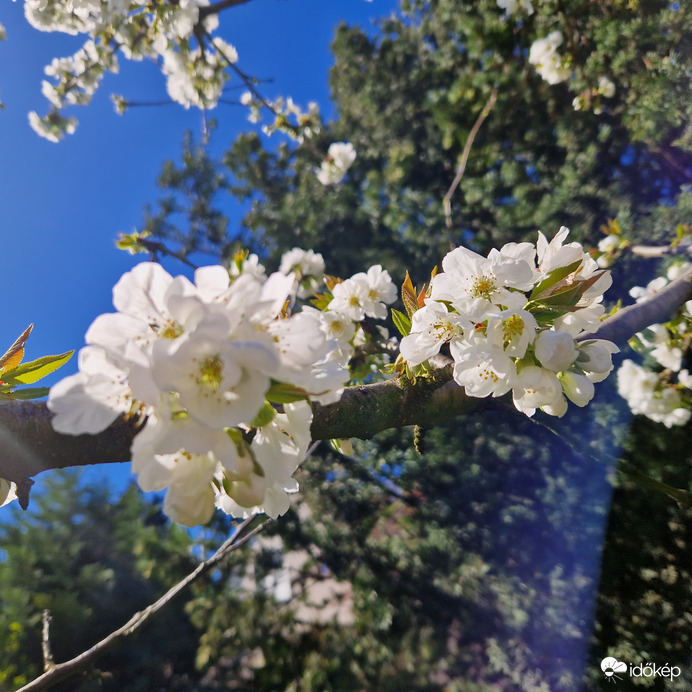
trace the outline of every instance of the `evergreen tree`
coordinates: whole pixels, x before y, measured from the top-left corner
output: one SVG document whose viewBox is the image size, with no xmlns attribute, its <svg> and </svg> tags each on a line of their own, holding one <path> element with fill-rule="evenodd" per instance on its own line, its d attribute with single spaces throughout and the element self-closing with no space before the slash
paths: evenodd
<svg viewBox="0 0 692 692">
<path fill-rule="evenodd" d="M 89 648 L 149 604 L 196 565 L 191 552 L 192 541 L 184 530 L 170 523 L 155 504 L 146 503 L 138 490 L 132 486 L 117 502 L 112 499 L 108 488 L 84 484 L 76 472 L 54 472 L 43 485 L 44 491 L 33 495 L 29 511 L 13 508 L 4 515 L 0 531 L 3 558 L 0 567 L 0 690 L 13 690 L 38 676 L 43 671 L 42 636 L 43 611 L 50 613 L 50 644 L 55 662 L 67 660 Z M 137 639 L 106 655 L 92 675 L 60 684 L 54 689 L 86 692 L 90 690 L 189 690 L 195 688 L 194 660 L 197 636 L 180 603 L 173 605 Z"/>
</svg>

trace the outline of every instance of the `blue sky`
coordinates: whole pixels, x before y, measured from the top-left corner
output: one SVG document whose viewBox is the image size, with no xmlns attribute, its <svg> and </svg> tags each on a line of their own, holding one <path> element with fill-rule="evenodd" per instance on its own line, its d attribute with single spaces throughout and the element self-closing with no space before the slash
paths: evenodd
<svg viewBox="0 0 692 692">
<path fill-rule="evenodd" d="M 40 138 L 28 126 L 27 113 L 33 109 L 43 116 L 49 107 L 41 92 L 43 69 L 53 58 L 74 54 L 85 38 L 38 32 L 25 21 L 21 0 L 3 3 L 0 18 L 7 31 L 7 41 L 0 43 L 0 97 L 6 108 L 0 112 L 0 209 L 2 261 L 0 284 L 4 298 L 0 348 L 2 353 L 30 323 L 36 324 L 25 355 L 29 359 L 82 347 L 85 330 L 99 313 L 111 311 L 111 288 L 120 276 L 145 256 L 133 257 L 115 248 L 114 240 L 119 232 L 129 232 L 141 223 L 143 204 L 157 200 L 156 179 L 164 159 L 177 159 L 185 130 L 201 133 L 201 112 L 176 106 L 133 108 L 120 117 L 113 109 L 109 94 L 117 92 L 134 101 L 166 99 L 165 79 L 153 63 L 132 63 L 120 58 L 120 74 L 107 76 L 90 106 L 71 109 L 79 124 L 76 132 L 57 145 Z M 369 28 L 373 18 L 390 14 L 399 4 L 395 0 L 254 0 L 221 13 L 219 35 L 237 47 L 240 67 L 247 73 L 273 81 L 262 88 L 267 96 L 291 96 L 305 108 L 311 99 L 320 103 L 325 118 L 329 115 L 328 69 L 333 62 L 328 48 L 339 20 Z M 242 107 L 222 106 L 209 114 L 220 122 L 213 140 L 220 146 L 232 140 L 237 133 L 252 128 Z M 62 368 L 65 375 L 76 370 L 76 361 Z M 169 271 L 183 271 L 179 265 L 168 264 Z"/>
</svg>

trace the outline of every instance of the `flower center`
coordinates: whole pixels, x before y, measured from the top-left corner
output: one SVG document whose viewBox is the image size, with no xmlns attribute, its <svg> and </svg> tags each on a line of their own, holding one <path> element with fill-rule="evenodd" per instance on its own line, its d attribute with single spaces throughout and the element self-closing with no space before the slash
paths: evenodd
<svg viewBox="0 0 692 692">
<path fill-rule="evenodd" d="M 445 341 L 449 341 L 455 336 L 463 336 L 463 329 L 459 326 L 447 321 L 440 320 L 433 323 L 431 327 L 434 332 L 437 339 Z"/>
<path fill-rule="evenodd" d="M 478 375 L 482 381 L 487 381 L 489 380 L 496 384 L 499 380 L 497 373 L 486 365 L 480 363 L 477 365 L 478 371 Z"/>
<path fill-rule="evenodd" d="M 523 333 L 525 325 L 521 316 L 514 314 L 503 321 L 503 334 L 505 345 L 507 345 L 514 337 L 519 336 Z"/>
<path fill-rule="evenodd" d="M 210 387 L 213 389 L 219 389 L 223 378 L 223 361 L 219 355 L 215 355 L 207 358 L 201 362 L 199 370 L 199 383 Z"/>
<path fill-rule="evenodd" d="M 183 334 L 183 327 L 175 322 L 170 322 L 161 330 L 160 335 L 163 338 L 174 339 L 178 337 Z"/>
<path fill-rule="evenodd" d="M 497 291 L 496 280 L 492 274 L 490 275 L 484 275 L 476 278 L 469 292 L 472 297 L 490 300 L 491 296 Z"/>
</svg>

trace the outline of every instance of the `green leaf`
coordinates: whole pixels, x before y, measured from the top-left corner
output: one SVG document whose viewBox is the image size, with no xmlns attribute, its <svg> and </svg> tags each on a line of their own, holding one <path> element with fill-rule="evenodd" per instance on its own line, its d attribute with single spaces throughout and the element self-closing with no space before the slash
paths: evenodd
<svg viewBox="0 0 692 692">
<path fill-rule="evenodd" d="M 534 300 L 543 294 L 548 289 L 575 271 L 581 264 L 582 260 L 581 259 L 567 265 L 556 269 L 549 273 L 547 277 L 537 285 L 532 292 L 529 300 Z"/>
<path fill-rule="evenodd" d="M 291 403 L 302 400 L 308 400 L 308 393 L 303 389 L 288 383 L 273 382 L 265 397 L 270 403 L 282 404 Z"/>
<path fill-rule="evenodd" d="M 325 292 L 320 294 L 316 294 L 314 298 L 311 299 L 310 302 L 315 308 L 321 311 L 326 311 L 330 302 L 334 298 L 330 292 Z"/>
<path fill-rule="evenodd" d="M 62 354 L 42 357 L 36 360 L 24 363 L 13 369 L 3 373 L 2 378 L 5 383 L 13 385 L 20 384 L 28 384 L 33 383 L 46 376 L 56 370 L 68 361 L 74 353 L 74 350 Z"/>
<path fill-rule="evenodd" d="M 573 307 L 579 300 L 584 291 L 584 290 L 580 283 L 575 283 L 565 288 L 557 291 L 547 296 L 542 297 L 539 302 L 543 305 L 549 305 L 558 307 Z"/>
<path fill-rule="evenodd" d="M 269 424 L 276 417 L 277 411 L 269 402 L 266 401 L 255 417 L 251 424 L 253 428 L 263 427 Z"/>
<path fill-rule="evenodd" d="M 50 390 L 50 387 L 37 387 L 35 388 L 29 388 L 12 391 L 6 391 L 0 392 L 0 401 L 25 400 L 35 399 L 47 396 Z"/>
<path fill-rule="evenodd" d="M 548 326 L 552 321 L 568 312 L 576 311 L 574 307 L 566 307 L 561 305 L 555 306 L 545 305 L 541 303 L 535 303 L 532 305 L 527 305 L 526 310 L 530 312 L 541 326 Z"/>
<path fill-rule="evenodd" d="M 404 337 L 409 335 L 411 327 L 411 321 L 409 317 L 396 309 L 392 309 L 391 312 L 393 321 L 400 334 Z"/>
</svg>

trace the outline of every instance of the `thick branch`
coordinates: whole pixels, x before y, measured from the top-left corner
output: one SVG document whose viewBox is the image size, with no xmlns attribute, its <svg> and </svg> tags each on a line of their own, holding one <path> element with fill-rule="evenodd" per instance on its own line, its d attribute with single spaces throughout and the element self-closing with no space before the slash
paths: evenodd
<svg viewBox="0 0 692 692">
<path fill-rule="evenodd" d="M 688 271 L 685 275 L 672 282 L 648 300 L 621 309 L 616 314 L 604 321 L 596 333 L 585 338 L 598 338 L 612 341 L 622 347 L 630 338 L 652 324 L 668 321 L 680 306 L 692 296 L 692 272 Z"/>
<path fill-rule="evenodd" d="M 471 411 L 483 401 L 466 396 L 463 390 L 451 378 L 451 366 L 446 365 L 436 370 L 433 380 L 419 380 L 414 384 L 395 379 L 369 385 L 348 388 L 339 402 L 325 406 L 315 406 L 312 434 L 314 440 L 352 438 L 369 438 L 385 429 L 417 424 L 429 426 Z M 44 470 L 103 463 L 129 461 L 130 446 L 138 426 L 132 421 L 119 420 L 99 435 L 68 436 L 53 432 L 50 422 L 51 415 L 43 402 L 9 402 L 0 404 L 0 478 L 19 482 Z M 621 347 L 636 333 L 653 323 L 667 320 L 692 294 L 692 274 L 688 273 L 662 290 L 649 300 L 623 309 L 603 322 L 595 334 L 584 337 L 609 339 Z"/>
</svg>

